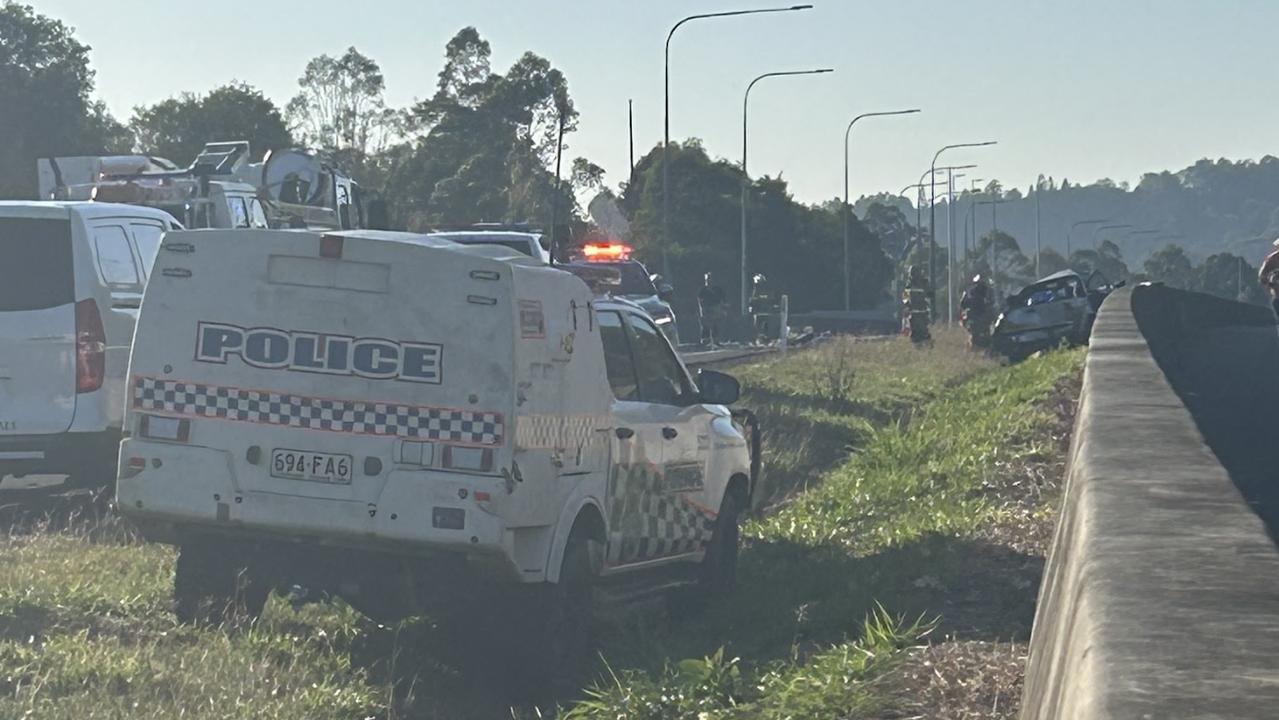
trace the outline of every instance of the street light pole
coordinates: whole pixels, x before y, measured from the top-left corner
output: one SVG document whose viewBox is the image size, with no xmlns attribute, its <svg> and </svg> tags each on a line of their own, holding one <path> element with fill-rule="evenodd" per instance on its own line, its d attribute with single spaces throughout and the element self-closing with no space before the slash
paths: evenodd
<svg viewBox="0 0 1279 720">
<path fill-rule="evenodd" d="M 965 175 L 962 173 L 955 173 L 956 170 L 975 168 L 976 164 L 970 164 L 937 168 L 938 172 L 945 171 L 947 175 L 947 208 L 948 226 L 947 238 L 948 260 L 947 264 L 948 296 L 947 315 L 949 324 L 954 322 L 955 288 L 956 271 L 957 264 L 955 243 L 953 230 L 954 210 L 954 180 Z"/>
<path fill-rule="evenodd" d="M 947 307 L 947 324 L 954 324 L 954 318 L 956 267 L 957 262 L 955 248 L 953 228 L 954 212 L 954 180 L 956 175 L 953 170 L 947 173 L 948 182 L 947 187 L 947 220 L 948 250 L 947 273 L 948 286 Z"/>
<path fill-rule="evenodd" d="M 936 163 L 940 156 L 945 152 L 952 149 L 980 147 L 994 145 L 998 141 L 985 141 L 974 143 L 962 143 L 943 146 L 935 154 L 930 165 L 930 231 L 929 266 L 930 314 L 935 315 L 936 281 L 935 242 L 934 238 L 935 228 L 935 196 L 936 192 L 935 181 Z M 953 258 L 949 261 L 953 264 Z"/>
<path fill-rule="evenodd" d="M 742 119 L 742 165 L 740 249 L 740 305 L 741 315 L 745 317 L 747 310 L 747 210 L 750 181 L 747 169 L 748 131 L 748 104 L 750 93 L 756 83 L 766 78 L 775 77 L 820 74 L 834 72 L 832 68 L 821 68 L 808 70 L 772 72 L 759 75 L 749 83 L 744 95 Z"/>
<path fill-rule="evenodd" d="M 1096 218 L 1077 221 L 1072 224 L 1068 230 L 1066 241 L 1066 253 L 1065 258 L 1069 268 L 1069 263 L 1072 252 L 1071 240 L 1074 230 L 1081 225 L 1088 225 L 1104 223 L 1109 220 L 1106 218 Z"/>
<path fill-rule="evenodd" d="M 785 7 L 730 11 L 690 15 L 680 20 L 671 27 L 665 43 L 664 62 L 664 134 L 662 150 L 662 245 L 661 249 L 663 268 L 666 277 L 670 277 L 668 250 L 670 237 L 669 226 L 669 171 L 668 154 L 670 138 L 670 114 L 669 91 L 670 83 L 669 60 L 671 41 L 676 31 L 684 24 L 694 20 L 757 14 L 796 11 L 812 9 L 812 5 L 807 4 Z"/>
<path fill-rule="evenodd" d="M 977 183 L 984 182 L 983 178 L 972 178 L 970 181 L 970 203 L 965 215 L 964 236 L 964 260 L 966 273 L 969 268 L 968 263 L 969 253 L 976 243 L 976 220 L 973 212 L 976 201 Z M 970 218 L 972 221 L 970 234 Z"/>
<path fill-rule="evenodd" d="M 1137 236 L 1152 236 L 1164 234 L 1164 231 L 1159 229 L 1137 229 L 1129 232 L 1126 239 L 1130 239 Z"/>
<path fill-rule="evenodd" d="M 1035 190 L 1035 278 L 1041 277 L 1040 270 L 1041 246 L 1041 218 L 1040 197 L 1042 189 L 1042 174 L 1037 178 Z"/>
<path fill-rule="evenodd" d="M 1093 244 L 1094 250 L 1095 252 L 1098 248 L 1099 233 L 1106 230 L 1122 229 L 1127 228 L 1134 228 L 1133 224 L 1118 224 L 1106 225 L 1095 228 L 1093 232 Z"/>
<path fill-rule="evenodd" d="M 912 114 L 919 113 L 920 109 L 864 113 L 856 116 L 848 123 L 844 136 L 844 182 L 843 223 L 844 295 L 844 310 L 848 312 L 851 308 L 851 270 L 849 228 L 851 209 L 849 202 L 849 137 L 854 124 L 863 118 Z"/>
</svg>

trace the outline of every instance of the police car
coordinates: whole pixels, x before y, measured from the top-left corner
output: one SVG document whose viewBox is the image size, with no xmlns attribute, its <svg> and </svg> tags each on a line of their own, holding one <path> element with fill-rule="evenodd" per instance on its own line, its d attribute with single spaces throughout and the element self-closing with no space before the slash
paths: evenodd
<svg viewBox="0 0 1279 720">
<path fill-rule="evenodd" d="M 593 589 L 679 586 L 718 593 L 733 586 L 740 514 L 749 506 L 753 466 L 744 433 L 725 406 L 737 400 L 738 382 L 719 372 L 690 374 L 652 318 L 632 302 L 597 298 L 579 277 L 496 245 L 464 246 L 418 234 L 354 231 L 204 230 L 166 234 L 142 304 L 129 371 L 126 433 L 120 452 L 117 503 L 150 540 L 178 545 L 174 606 L 181 621 L 218 621 L 228 612 L 259 613 L 271 590 L 299 586 L 336 595 L 375 619 L 387 620 L 428 611 L 445 614 L 491 609 L 484 623 L 519 623 L 524 667 L 568 677 L 587 654 Z"/>
<path fill-rule="evenodd" d="M 643 264 L 632 257 L 633 247 L 619 242 L 596 242 L 583 245 L 575 254 L 572 263 L 611 268 L 617 271 L 621 281 L 611 291 L 613 295 L 632 301 L 641 306 L 657 323 L 672 345 L 678 347 L 680 341 L 675 313 L 670 303 L 674 294 L 674 289 L 658 275 L 650 274 Z"/>
</svg>

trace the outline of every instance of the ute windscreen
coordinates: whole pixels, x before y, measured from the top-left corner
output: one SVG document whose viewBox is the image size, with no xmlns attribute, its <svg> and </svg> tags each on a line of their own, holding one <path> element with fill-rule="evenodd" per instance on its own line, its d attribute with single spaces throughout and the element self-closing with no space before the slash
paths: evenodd
<svg viewBox="0 0 1279 720">
<path fill-rule="evenodd" d="M 36 310 L 54 307 L 74 302 L 73 260 L 70 221 L 63 219 L 45 219 L 0 217 L 0 312 Z"/>
</svg>

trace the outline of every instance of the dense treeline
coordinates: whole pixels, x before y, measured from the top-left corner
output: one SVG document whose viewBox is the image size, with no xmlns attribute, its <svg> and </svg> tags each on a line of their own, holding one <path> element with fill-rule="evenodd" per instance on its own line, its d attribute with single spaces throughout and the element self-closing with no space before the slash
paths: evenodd
<svg viewBox="0 0 1279 720">
<path fill-rule="evenodd" d="M 1258 262 L 1279 235 L 1279 159 L 1267 155 L 1259 160 L 1201 160 L 1183 170 L 1148 173 L 1134 186 L 1105 179 L 1082 185 L 1047 177 L 1024 191 L 993 182 L 984 189 L 958 194 L 955 207 L 956 237 L 983 236 L 993 225 L 1025 241 L 1032 250 L 1038 200 L 1042 246 L 1066 255 L 1069 234 L 1070 251 L 1094 247 L 1107 238 L 1118 245 L 1128 259 L 1138 265 L 1160 248 L 1174 242 L 1198 262 L 1225 251 Z M 913 225 L 915 219 L 914 198 L 881 195 L 859 199 L 856 207 L 860 213 L 874 201 L 901 208 Z M 1133 227 L 1097 234 L 1098 224 L 1078 226 L 1071 232 L 1074 222 L 1097 219 Z M 947 217 L 944 198 L 939 196 L 937 235 L 945 238 Z M 1132 230 L 1149 231 L 1133 235 Z"/>
<path fill-rule="evenodd" d="M 615 189 L 603 186 L 603 170 L 585 158 L 562 158 L 562 180 L 556 181 L 557 150 L 566 146 L 579 121 L 566 77 L 545 58 L 527 51 L 501 73 L 492 67 L 490 44 L 473 28 L 463 28 L 447 43 L 434 87 L 422 87 L 424 99 L 402 109 L 386 106 L 384 77 L 377 61 L 352 48 L 337 56 L 319 55 L 302 66 L 295 95 L 282 108 L 249 84 L 233 81 L 204 92 L 186 92 L 134 110 L 126 123 L 116 120 L 95 97 L 89 50 L 66 25 L 12 1 L 0 6 L 0 130 L 8 141 L 0 147 L 0 199 L 33 196 L 35 159 L 40 156 L 142 152 L 188 164 L 207 140 L 248 139 L 257 157 L 272 149 L 301 144 L 320 150 L 387 202 L 392 226 L 413 230 L 473 222 L 523 222 L 556 229 L 558 239 L 575 242 L 592 234 L 623 235 L 652 269 L 669 273 L 686 311 L 704 272 L 711 272 L 732 300 L 739 294 L 741 188 L 748 184 L 749 273 L 764 272 L 799 311 L 842 307 L 844 246 L 839 201 L 808 205 L 795 201 L 781 178 L 744 178 L 737 164 L 710 156 L 696 139 L 676 144 L 670 149 L 671 209 L 668 238 L 663 234 L 661 145 L 641 157 L 631 175 Z M 1045 177 L 1025 194 L 992 182 L 985 190 L 956 197 L 957 278 L 984 271 L 1008 289 L 1035 278 L 1034 207 L 1040 205 L 1042 247 L 1040 275 L 1070 266 L 1085 272 L 1098 269 L 1112 279 L 1146 276 L 1223 295 L 1226 284 L 1241 291 L 1240 273 L 1253 267 L 1237 255 L 1256 261 L 1279 230 L 1279 161 L 1268 156 L 1259 162 L 1204 161 L 1177 173 L 1151 173 L 1132 189 L 1105 180 L 1084 187 Z M 881 196 L 859 200 L 849 228 L 853 307 L 873 307 L 887 300 L 900 260 L 926 262 L 928 245 L 917 242 L 914 207 L 906 198 Z M 1094 235 L 1095 225 L 1073 231 L 1068 258 L 1066 237 L 1072 222 L 1100 217 L 1147 232 Z M 946 278 L 946 248 L 935 248 L 940 278 Z M 938 238 L 946 238 L 948 212 L 938 212 Z"/>
<path fill-rule="evenodd" d="M 490 44 L 473 28 L 463 28 L 448 42 L 435 86 L 422 88 L 426 98 L 406 108 L 389 108 L 384 101 L 385 82 L 378 62 L 351 47 L 340 56 L 320 55 L 303 66 L 296 95 L 282 109 L 250 85 L 234 81 L 206 92 L 187 92 L 134 110 L 126 124 L 116 120 L 92 97 L 93 79 L 87 48 L 62 23 L 37 15 L 31 8 L 10 2 L 0 7 L 0 50 L 5 82 L 0 87 L 0 131 L 30 141 L 6 143 L 0 157 L 0 197 L 31 197 L 37 156 L 141 152 L 188 164 L 207 140 L 249 139 L 255 156 L 297 143 L 321 150 L 388 205 L 392 225 L 410 230 L 474 222 L 523 222 L 556 229 L 560 240 L 578 241 L 595 231 L 625 235 L 654 270 L 667 266 L 686 311 L 704 272 L 712 272 L 731 298 L 738 297 L 741 171 L 734 164 L 710 158 L 696 140 L 672 147 L 672 211 L 669 242 L 661 234 L 660 146 L 643 157 L 630 178 L 615 191 L 602 186 L 603 170 L 585 158 L 562 158 L 562 181 L 556 182 L 557 151 L 576 128 L 578 117 L 565 76 L 543 57 L 528 51 L 502 73 L 492 67 Z M 751 179 L 751 273 L 764 271 L 800 310 L 842 305 L 843 240 L 838 204 L 810 207 L 795 201 L 780 178 Z M 853 217 L 850 232 L 854 271 L 853 300 L 860 307 L 884 300 L 893 268 L 874 235 Z M 591 226 L 591 213 L 615 219 L 605 230 Z M 582 205 L 593 196 L 593 213 Z M 52 115 L 67 121 L 49 124 Z"/>
</svg>

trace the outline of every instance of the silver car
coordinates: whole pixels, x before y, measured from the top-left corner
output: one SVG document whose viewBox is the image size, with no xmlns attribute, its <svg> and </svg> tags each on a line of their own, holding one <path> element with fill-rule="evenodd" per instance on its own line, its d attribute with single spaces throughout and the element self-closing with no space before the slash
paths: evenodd
<svg viewBox="0 0 1279 720">
<path fill-rule="evenodd" d="M 1073 346 L 1087 344 L 1097 311 L 1105 297 L 1113 290 L 1124 285 L 1122 281 L 1112 285 L 1096 270 L 1086 279 L 1074 270 L 1066 270 L 1048 276 L 1022 288 L 1019 292 L 1006 299 L 1004 311 L 997 318 L 992 335 L 992 345 L 996 351 L 1014 361 L 1019 361 L 1038 351 L 1054 347 L 1064 342 Z"/>
</svg>

